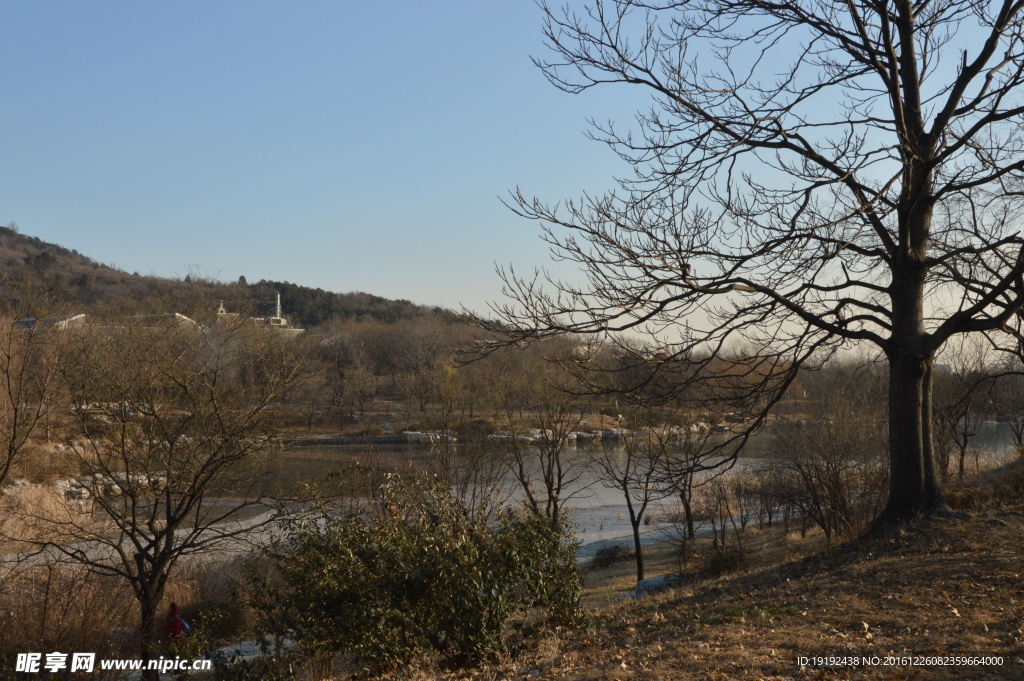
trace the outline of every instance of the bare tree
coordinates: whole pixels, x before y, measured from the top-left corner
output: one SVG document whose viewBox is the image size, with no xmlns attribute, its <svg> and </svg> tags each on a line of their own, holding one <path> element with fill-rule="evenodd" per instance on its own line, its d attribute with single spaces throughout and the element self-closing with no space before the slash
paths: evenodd
<svg viewBox="0 0 1024 681">
<path fill-rule="evenodd" d="M 0 320 L 0 486 L 6 481 L 11 472 L 23 459 L 33 438 L 46 439 L 51 407 L 56 397 L 58 386 L 57 378 L 61 351 L 59 345 L 61 327 L 67 323 L 66 317 L 45 319 Z"/>
<path fill-rule="evenodd" d="M 639 412 L 630 414 L 630 426 L 638 426 L 614 443 L 602 442 L 603 446 L 594 452 L 594 460 L 598 481 L 604 486 L 621 492 L 626 504 L 633 536 L 637 581 L 644 580 L 645 572 L 641 534 L 641 527 L 650 504 L 671 495 L 673 490 L 660 485 L 664 459 L 671 446 L 673 435 L 662 423 L 652 423 Z"/>
<path fill-rule="evenodd" d="M 315 376 L 304 382 L 287 396 L 288 406 L 301 418 L 306 430 L 312 430 L 317 419 L 323 412 L 325 404 L 330 404 L 333 390 L 330 379 L 326 375 L 325 367 L 321 366 Z M 313 367 L 318 358 L 313 352 L 308 359 L 309 366 Z"/>
<path fill-rule="evenodd" d="M 517 484 L 508 479 L 508 462 L 501 452 L 494 452 L 482 435 L 459 432 L 456 440 L 457 419 L 465 415 L 456 408 L 461 390 L 460 374 L 449 361 L 438 366 L 436 390 L 440 403 L 426 422 L 440 436 L 431 443 L 430 455 L 426 462 L 426 473 L 449 489 L 459 498 L 465 501 L 471 513 L 489 513 L 503 506 L 511 496 L 511 488 Z M 475 369 L 479 370 L 480 364 L 472 364 Z"/>
<path fill-rule="evenodd" d="M 321 359 L 326 367 L 325 378 L 331 389 L 334 406 L 339 407 L 343 421 L 346 413 L 353 419 L 357 416 L 356 412 L 365 412 L 374 408 L 378 395 L 380 384 L 379 372 L 383 363 L 373 354 L 380 351 L 380 345 L 389 345 L 375 342 L 382 334 L 383 325 L 377 324 L 355 323 L 332 323 L 326 330 L 325 337 L 319 347 Z"/>
<path fill-rule="evenodd" d="M 568 449 L 568 435 L 579 429 L 584 417 L 584 402 L 565 384 L 569 377 L 560 372 L 558 364 L 546 362 L 533 352 L 504 352 L 491 356 L 497 376 L 494 391 L 498 419 L 505 429 L 502 440 L 497 443 L 503 450 L 508 469 L 522 491 L 527 509 L 556 523 L 561 521 L 565 503 L 573 496 L 585 492 L 585 486 L 578 483 L 585 479 L 590 460 Z"/>
<path fill-rule="evenodd" d="M 984 423 L 990 405 L 992 378 L 987 370 L 985 347 L 959 339 L 944 347 L 944 371 L 935 377 L 933 415 L 936 426 L 935 435 L 940 473 L 944 479 L 949 476 L 950 454 L 956 451 L 958 478 L 962 480 L 965 473 L 965 463 L 972 439 L 976 437 Z"/>
<path fill-rule="evenodd" d="M 774 493 L 779 501 L 800 511 L 804 528 L 810 520 L 822 528 L 827 538 L 859 530 L 864 520 L 869 520 L 877 510 L 881 490 L 884 484 L 884 469 L 881 465 L 884 443 L 879 427 L 883 416 L 878 399 L 881 376 L 871 367 L 839 367 L 829 367 L 827 383 L 822 383 L 801 414 L 779 419 L 773 426 L 774 457 L 762 464 L 760 475 L 772 478 L 775 486 Z"/>
<path fill-rule="evenodd" d="M 674 491 L 679 500 L 687 539 L 692 540 L 696 538 L 695 517 L 693 506 L 695 490 L 706 480 L 706 476 L 713 473 L 721 468 L 719 450 L 716 441 L 729 437 L 715 432 L 719 419 L 713 413 L 706 412 L 691 412 L 684 416 L 680 415 L 676 422 L 682 424 L 671 427 L 672 445 L 663 458 L 662 483 Z"/>
<path fill-rule="evenodd" d="M 437 399 L 439 376 L 449 365 L 449 359 L 454 349 L 450 325 L 435 319 L 426 319 L 413 322 L 394 329 L 393 333 L 391 362 L 395 368 L 401 387 L 409 403 L 417 406 L 423 417 L 427 417 L 428 404 Z"/>
<path fill-rule="evenodd" d="M 478 415 L 486 402 L 489 391 L 488 370 L 483 362 L 472 362 L 458 367 L 457 385 L 458 389 L 457 395 L 459 403 L 465 417 L 472 419 Z"/>
<path fill-rule="evenodd" d="M 179 316 L 124 319 L 109 326 L 89 326 L 70 332 L 62 375 L 74 417 L 63 434 L 78 468 L 71 489 L 92 500 L 91 515 L 74 511 L 37 513 L 28 518 L 35 530 L 25 539 L 54 554 L 82 564 L 99 574 L 117 577 L 129 584 L 140 607 L 140 649 L 144 670 L 156 650 L 158 609 L 170 576 L 183 558 L 228 545 L 273 522 L 278 516 L 271 504 L 279 495 L 270 466 L 263 456 L 275 427 L 274 403 L 307 376 L 298 343 L 238 321 L 202 325 Z"/>
<path fill-rule="evenodd" d="M 719 552 L 724 552 L 727 547 L 727 536 L 729 525 L 732 524 L 737 540 L 737 548 L 742 550 L 742 541 L 735 522 L 733 509 L 734 501 L 729 491 L 728 486 L 723 476 L 717 476 L 707 480 L 699 489 L 695 504 L 697 516 L 700 520 L 708 523 L 712 538 L 713 549 Z"/>
<path fill-rule="evenodd" d="M 666 342 L 660 353 L 679 358 L 736 347 L 741 342 L 754 349 L 749 366 L 762 369 L 765 390 L 776 393 L 789 384 L 783 378 L 824 351 L 859 342 L 876 346 L 888 361 L 889 493 L 876 528 L 945 507 L 933 449 L 932 394 L 934 356 L 953 335 L 1016 330 L 1024 297 L 1024 241 L 1015 227 L 1024 161 L 1024 132 L 1018 123 L 1024 79 L 1024 4 L 1010 0 L 987 2 L 760 0 L 595 0 L 579 10 L 542 5 L 552 59 L 536 61 L 553 84 L 571 94 L 616 83 L 639 88 L 654 99 L 630 130 L 595 122 L 592 137 L 608 144 L 633 170 L 615 192 L 551 206 L 516 192 L 511 206 L 523 216 L 542 221 L 556 258 L 579 264 L 589 279 L 582 285 L 507 274 L 506 283 L 514 302 L 498 310 L 504 328 L 518 341 L 561 333 L 601 334 L 627 330 L 645 331 Z M 658 334 L 665 329 L 679 331 L 680 342 Z"/>
</svg>

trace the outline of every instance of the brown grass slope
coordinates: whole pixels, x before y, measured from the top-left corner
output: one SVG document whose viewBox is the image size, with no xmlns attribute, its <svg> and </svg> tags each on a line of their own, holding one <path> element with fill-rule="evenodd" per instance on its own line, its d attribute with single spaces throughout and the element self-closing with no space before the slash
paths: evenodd
<svg viewBox="0 0 1024 681">
<path fill-rule="evenodd" d="M 549 674 L 568 679 L 902 679 L 989 678 L 1024 679 L 1024 646 L 1020 643 L 1024 612 L 1024 504 L 959 520 L 924 519 L 888 536 L 859 539 L 790 564 L 713 581 L 655 599 L 624 603 L 601 614 L 603 626 L 562 642 L 561 673 Z M 798 666 L 797 657 L 1003 656 L 1003 666 L 851 665 L 829 669 Z"/>
</svg>

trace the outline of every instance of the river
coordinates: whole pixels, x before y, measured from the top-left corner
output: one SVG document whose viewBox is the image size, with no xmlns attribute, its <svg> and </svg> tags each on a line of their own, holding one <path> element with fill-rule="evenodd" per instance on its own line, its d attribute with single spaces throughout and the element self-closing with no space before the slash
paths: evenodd
<svg viewBox="0 0 1024 681">
<path fill-rule="evenodd" d="M 414 445 L 400 445 L 371 447 L 360 445 L 338 445 L 340 446 L 293 447 L 283 450 L 274 457 L 279 469 L 278 476 L 284 486 L 327 479 L 332 475 L 359 465 L 381 466 L 399 470 L 405 466 L 421 468 L 432 454 L 430 446 Z M 602 546 L 614 543 L 632 544 L 632 534 L 627 507 L 620 491 L 603 486 L 593 472 L 588 472 L 566 490 L 566 507 L 581 543 L 579 555 L 581 559 L 590 557 Z M 991 421 L 984 424 L 971 444 L 982 452 L 982 464 L 1006 457 L 1012 446 L 1012 431 L 1006 424 Z M 771 437 L 763 435 L 753 437 L 735 464 L 735 469 L 742 470 L 771 455 Z M 653 502 L 647 512 L 654 522 L 643 527 L 645 544 L 666 539 L 665 531 L 656 522 L 674 508 L 674 499 Z M 570 448 L 566 451 L 570 459 L 586 456 L 584 451 Z M 515 490 L 514 480 L 508 475 L 503 482 L 514 496 Z M 968 470 L 972 472 L 975 464 L 973 454 L 968 462 Z"/>
</svg>

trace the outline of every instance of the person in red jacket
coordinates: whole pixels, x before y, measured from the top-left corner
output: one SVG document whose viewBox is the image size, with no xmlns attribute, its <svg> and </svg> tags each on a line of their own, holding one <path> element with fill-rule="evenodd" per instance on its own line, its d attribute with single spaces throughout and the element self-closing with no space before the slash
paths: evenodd
<svg viewBox="0 0 1024 681">
<path fill-rule="evenodd" d="M 176 639 L 181 638 L 191 630 L 186 621 L 180 615 L 180 610 L 178 605 L 172 602 L 169 609 L 168 618 L 163 634 L 166 639 Z"/>
</svg>

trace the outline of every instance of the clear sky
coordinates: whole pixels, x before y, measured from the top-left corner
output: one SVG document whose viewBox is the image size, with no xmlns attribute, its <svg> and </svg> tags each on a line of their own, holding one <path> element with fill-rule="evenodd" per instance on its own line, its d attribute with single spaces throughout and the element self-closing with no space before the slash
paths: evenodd
<svg viewBox="0 0 1024 681">
<path fill-rule="evenodd" d="M 129 272 L 179 277 L 191 270 L 222 279 L 277 279 L 344 292 L 356 290 L 428 304 L 479 307 L 501 295 L 494 263 L 527 270 L 550 263 L 537 224 L 517 219 L 498 199 L 515 187 L 553 201 L 607 188 L 613 174 L 626 172 L 607 148 L 584 138 L 587 116 L 626 122 L 643 101 L 623 87 L 575 97 L 555 90 L 529 60 L 543 54 L 540 11 L 531 0 L 433 0 L 301 2 L 218 1 L 132 2 L 65 2 L 0 0 L 0 223 L 17 222 L 22 232 L 61 244 Z"/>
</svg>

